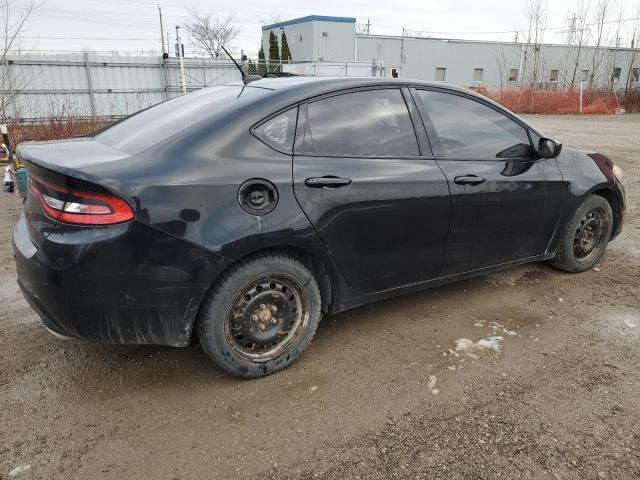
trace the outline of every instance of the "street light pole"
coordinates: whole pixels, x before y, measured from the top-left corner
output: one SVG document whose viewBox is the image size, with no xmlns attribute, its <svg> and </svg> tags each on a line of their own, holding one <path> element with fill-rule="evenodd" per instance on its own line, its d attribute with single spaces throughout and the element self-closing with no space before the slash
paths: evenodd
<svg viewBox="0 0 640 480">
<path fill-rule="evenodd" d="M 184 67 L 182 47 L 180 38 L 179 33 L 180 26 L 176 25 L 176 36 L 177 52 L 179 61 L 180 73 L 180 77 L 182 93 L 184 96 L 186 93 L 186 85 Z"/>
<path fill-rule="evenodd" d="M 162 14 L 160 5 L 158 3 L 158 7 L 160 26 L 161 37 L 162 49 L 163 56 L 166 51 L 165 48 L 165 41 L 163 25 Z M 169 45 L 166 46 L 169 47 Z"/>
</svg>

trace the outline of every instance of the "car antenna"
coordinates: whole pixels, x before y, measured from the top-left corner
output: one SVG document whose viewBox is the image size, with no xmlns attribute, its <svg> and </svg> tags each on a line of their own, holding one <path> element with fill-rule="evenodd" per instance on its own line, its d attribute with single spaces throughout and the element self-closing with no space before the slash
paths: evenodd
<svg viewBox="0 0 640 480">
<path fill-rule="evenodd" d="M 246 74 L 239 64 L 236 61 L 226 49 L 223 45 L 220 45 L 222 49 L 229 57 L 240 72 L 241 74 L 244 85 L 246 85 L 251 82 L 262 79 L 262 77 L 258 75 L 250 75 Z"/>
</svg>

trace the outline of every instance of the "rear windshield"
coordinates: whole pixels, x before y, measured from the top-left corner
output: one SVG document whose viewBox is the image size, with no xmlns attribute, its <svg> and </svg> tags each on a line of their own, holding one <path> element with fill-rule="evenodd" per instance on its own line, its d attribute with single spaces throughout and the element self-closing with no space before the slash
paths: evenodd
<svg viewBox="0 0 640 480">
<path fill-rule="evenodd" d="M 99 133 L 93 138 L 97 141 L 122 152 L 134 155 L 145 150 L 169 137 L 185 131 L 199 122 L 206 119 L 233 109 L 239 101 L 245 101 L 261 94 L 261 89 L 251 88 L 245 88 L 241 86 L 229 85 L 208 88 L 164 102 L 130 116 Z"/>
</svg>

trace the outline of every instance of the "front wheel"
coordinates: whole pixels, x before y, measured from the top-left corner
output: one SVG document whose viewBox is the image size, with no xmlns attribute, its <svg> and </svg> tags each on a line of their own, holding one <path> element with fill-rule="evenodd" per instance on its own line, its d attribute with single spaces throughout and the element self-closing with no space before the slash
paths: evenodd
<svg viewBox="0 0 640 480">
<path fill-rule="evenodd" d="M 307 267 L 294 258 L 278 254 L 260 254 L 232 266 L 216 283 L 208 293 L 198 318 L 198 336 L 203 349 L 211 359 L 225 371 L 238 377 L 253 378 L 268 375 L 286 367 L 299 357 L 312 340 L 321 316 L 321 299 L 317 282 Z"/>
<path fill-rule="evenodd" d="M 556 268 L 573 273 L 582 272 L 590 269 L 596 264 L 603 254 L 611 237 L 613 222 L 613 214 L 610 204 L 602 197 L 595 195 L 589 195 L 576 211 L 573 217 L 569 222 L 555 256 L 550 262 Z"/>
</svg>

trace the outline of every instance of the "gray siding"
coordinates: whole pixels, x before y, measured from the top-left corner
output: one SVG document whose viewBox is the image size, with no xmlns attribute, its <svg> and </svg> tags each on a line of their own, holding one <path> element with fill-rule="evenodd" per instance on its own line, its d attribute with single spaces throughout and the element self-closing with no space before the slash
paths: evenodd
<svg viewBox="0 0 640 480">
<path fill-rule="evenodd" d="M 512 43 L 467 41 L 420 38 L 357 35 L 358 61 L 382 64 L 381 75 L 391 77 L 391 68 L 399 68 L 399 77 L 436 81 L 436 68 L 446 69 L 444 82 L 461 86 L 505 87 L 519 85 L 522 79 L 526 85 L 533 81 L 534 48 Z M 591 72 L 594 49 L 589 47 L 578 48 L 560 45 L 540 45 L 535 78 L 536 84 L 549 87 L 570 85 L 578 55 L 578 65 L 574 84 L 578 86 L 583 69 Z M 633 49 L 613 48 L 602 50 L 595 82 L 599 87 L 610 87 L 614 68 L 621 68 L 621 77 L 613 87 L 624 88 L 633 54 Z M 519 79 L 515 82 L 508 82 L 510 69 L 518 69 Z M 474 69 L 483 69 L 483 79 L 479 82 L 474 82 Z M 636 50 L 634 67 L 640 67 L 640 53 Z M 552 82 L 553 70 L 557 70 L 557 82 Z M 520 73 L 521 59 L 524 67 Z"/>
</svg>

